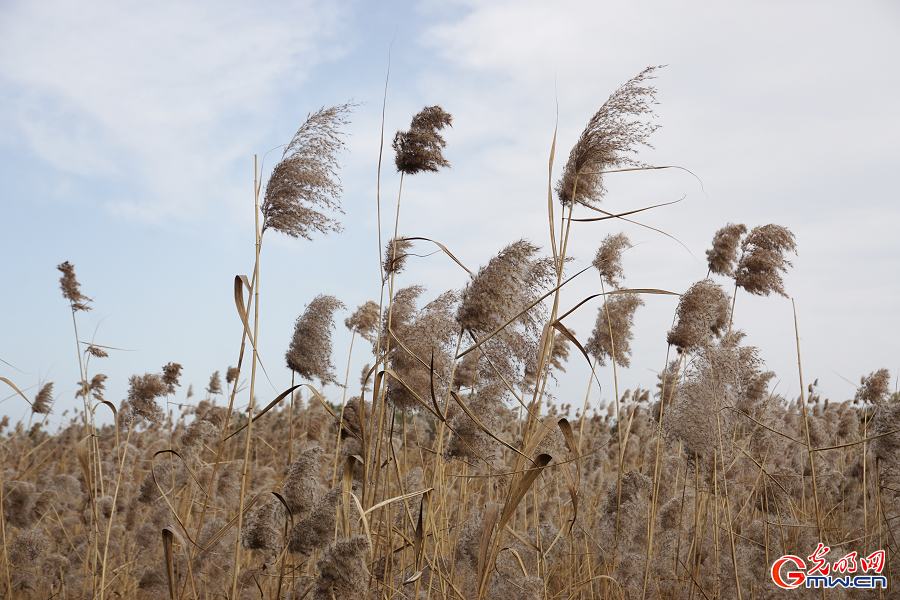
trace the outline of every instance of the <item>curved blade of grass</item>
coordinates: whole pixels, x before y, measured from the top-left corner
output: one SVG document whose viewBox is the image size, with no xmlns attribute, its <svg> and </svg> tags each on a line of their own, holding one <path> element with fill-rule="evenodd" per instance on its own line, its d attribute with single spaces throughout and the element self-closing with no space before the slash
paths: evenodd
<svg viewBox="0 0 900 600">
<path fill-rule="evenodd" d="M 497 328 L 485 337 L 478 341 L 477 343 L 456 356 L 456 360 L 460 359 L 470 352 L 481 346 L 485 342 L 493 337 L 526 312 L 554 293 L 568 283 L 592 267 L 588 266 L 556 286 L 520 311 L 513 317 Z"/>
<path fill-rule="evenodd" d="M 88 435 L 76 444 L 76 456 L 80 466 L 91 500 L 93 501 L 93 487 L 91 483 L 92 480 L 90 476 L 90 462 L 88 442 L 93 435 Z"/>
<path fill-rule="evenodd" d="M 680 202 L 686 198 L 684 195 L 681 199 L 674 201 L 659 204 L 634 210 L 621 213 L 611 214 L 608 216 L 585 219 L 571 219 L 572 222 L 593 222 L 611 219 L 618 218 L 656 208 L 673 204 Z"/>
<path fill-rule="evenodd" d="M 554 214 L 552 188 L 552 169 L 555 156 L 558 128 L 558 104 L 557 106 L 557 118 L 554 128 L 554 132 L 548 167 L 548 213 L 551 244 L 554 260 L 557 270 L 557 274 L 561 272 L 562 265 L 559 264 L 559 260 L 556 242 L 554 226 Z"/>
<path fill-rule="evenodd" d="M 526 454 L 503 440 L 497 436 L 476 417 L 455 391 L 451 390 L 451 394 L 465 413 L 475 424 L 492 438 L 504 446 L 523 457 L 531 461 L 531 458 Z"/>
<path fill-rule="evenodd" d="M 300 384 L 290 388 L 283 392 L 271 402 L 261 411 L 254 416 L 248 423 L 237 429 L 226 437 L 225 441 L 238 433 L 248 426 L 250 423 L 254 422 L 264 415 L 267 412 L 273 408 L 293 391 L 305 384 Z"/>
<path fill-rule="evenodd" d="M 485 509 L 477 561 L 477 573 L 481 587 L 484 585 L 485 568 L 492 535 L 500 513 L 500 506 L 496 503 L 490 503 Z"/>
<path fill-rule="evenodd" d="M 611 295 L 631 293 L 636 294 L 647 294 L 670 295 L 681 296 L 677 293 L 658 289 L 642 288 L 637 289 L 632 289 L 614 290 L 609 292 L 594 294 L 584 299 L 563 315 L 557 318 L 557 321 L 560 321 L 589 301 L 598 297 Z"/>
<path fill-rule="evenodd" d="M 171 600 L 175 599 L 176 586 L 173 542 L 174 542 L 174 532 L 171 527 L 167 526 L 161 531 L 166 572 L 169 595 Z"/>
<path fill-rule="evenodd" d="M 197 556 L 199 557 L 215 545 L 218 540 L 223 536 L 237 523 L 239 515 L 235 515 L 232 519 L 215 534 L 210 539 L 204 547 L 203 546 Z M 246 514 L 255 503 L 259 499 L 268 492 L 260 492 L 246 504 L 242 514 Z"/>
<path fill-rule="evenodd" d="M 29 401 L 19 389 L 11 381 L 4 377 L 0 377 L 0 381 L 1 381 L 12 387 L 33 409 L 34 407 L 33 403 Z"/>
<path fill-rule="evenodd" d="M 553 458 L 547 454 L 542 454 L 535 460 L 535 466 L 528 469 L 522 474 L 512 491 L 504 507 L 499 523 L 499 529 L 503 529 L 515 511 L 518 505 L 524 497 L 531 485 Z"/>
<path fill-rule="evenodd" d="M 428 241 L 436 245 L 455 262 L 462 268 L 472 277 L 475 275 L 463 264 L 442 244 L 434 240 L 428 238 L 422 237 L 406 237 L 405 240 L 413 241 L 416 240 Z"/>
<path fill-rule="evenodd" d="M 437 412 L 422 399 L 393 369 L 385 369 L 377 374 L 376 376 L 374 392 L 376 395 L 380 388 L 381 382 L 385 374 L 389 375 L 397 381 L 427 410 L 444 423 L 445 420 L 439 411 Z"/>
</svg>

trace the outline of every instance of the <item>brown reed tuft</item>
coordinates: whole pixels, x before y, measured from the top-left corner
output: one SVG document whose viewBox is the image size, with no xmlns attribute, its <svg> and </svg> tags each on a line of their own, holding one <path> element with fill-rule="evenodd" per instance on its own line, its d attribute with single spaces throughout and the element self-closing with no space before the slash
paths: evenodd
<svg viewBox="0 0 900 600">
<path fill-rule="evenodd" d="M 85 387 L 82 382 L 78 382 L 78 386 L 75 393 L 76 398 L 84 396 L 86 387 L 87 393 L 92 395 L 97 400 L 103 400 L 103 391 L 105 391 L 105 381 L 108 377 L 104 374 L 95 374 Z"/>
<path fill-rule="evenodd" d="M 41 414 L 45 415 L 50 413 L 52 401 L 52 394 L 53 382 L 48 382 L 41 387 L 38 393 L 35 397 L 32 407 L 32 413 Z"/>
<path fill-rule="evenodd" d="M 369 544 L 368 539 L 363 535 L 357 535 L 349 539 L 331 544 L 315 565 L 319 573 L 314 585 L 312 600 L 327 600 L 344 599 L 348 600 L 365 597 L 369 575 L 366 566 Z"/>
<path fill-rule="evenodd" d="M 92 356 L 98 358 L 104 358 L 108 357 L 108 353 L 99 347 L 92 344 L 85 350 Z"/>
<path fill-rule="evenodd" d="M 442 152 L 446 145 L 445 139 L 438 133 L 446 126 L 452 126 L 452 116 L 439 106 L 426 107 L 412 118 L 410 128 L 407 132 L 398 131 L 395 135 L 392 146 L 396 153 L 395 160 L 397 171 L 406 174 L 412 175 L 424 171 L 437 172 L 440 167 L 450 167 L 450 163 L 444 158 Z"/>
<path fill-rule="evenodd" d="M 727 225 L 716 232 L 712 241 L 712 248 L 706 252 L 710 273 L 732 277 L 735 264 L 738 259 L 738 248 L 741 236 L 747 233 L 747 227 L 743 224 L 728 223 Z"/>
<path fill-rule="evenodd" d="M 236 380 L 240 373 L 239 369 L 237 367 L 233 367 L 229 366 L 226 371 L 226 383 L 230 385 Z"/>
<path fill-rule="evenodd" d="M 592 264 L 598 270 L 603 281 L 609 288 L 616 289 L 621 288 L 624 272 L 621 261 L 623 252 L 633 246 L 623 232 L 613 235 L 608 235 L 603 241 L 598 249 Z"/>
<path fill-rule="evenodd" d="M 217 370 L 211 375 L 209 383 L 206 389 L 207 393 L 211 395 L 217 395 L 222 394 L 220 372 Z"/>
<path fill-rule="evenodd" d="M 612 168 L 643 165 L 632 158 L 629 154 L 636 154 L 638 145 L 653 148 L 648 141 L 649 136 L 660 126 L 641 121 L 640 117 L 646 115 L 652 118 L 656 89 L 643 83 L 653 78 L 654 71 L 660 67 L 648 67 L 616 90 L 590 120 L 570 153 L 568 161 L 555 189 L 562 205 L 567 206 L 572 200 L 573 189 L 576 196 L 575 201 L 589 205 L 600 201 L 605 193 L 602 176 L 598 172 Z"/>
<path fill-rule="evenodd" d="M 630 342 L 634 337 L 632 330 L 634 323 L 634 314 L 639 307 L 645 304 L 638 294 L 615 294 L 608 297 L 599 310 L 593 331 L 585 346 L 585 350 L 592 356 L 597 357 L 597 365 L 606 365 L 606 358 L 615 359 L 616 364 L 626 368 L 630 366 L 630 359 L 631 351 Z"/>
<path fill-rule="evenodd" d="M 676 312 L 676 325 L 667 333 L 667 343 L 676 346 L 681 351 L 693 352 L 707 343 L 710 335 L 718 337 L 728 327 L 730 311 L 730 299 L 721 286 L 710 279 L 705 279 L 696 283 L 681 296 Z"/>
<path fill-rule="evenodd" d="M 386 242 L 383 261 L 384 281 L 386 282 L 392 274 L 396 275 L 403 271 L 408 255 L 408 251 L 412 248 L 413 243 L 405 238 L 400 237 Z"/>
<path fill-rule="evenodd" d="M 148 373 L 142 376 L 134 375 L 129 378 L 130 387 L 127 398 L 133 417 L 142 417 L 155 424 L 161 424 L 164 418 L 163 411 L 156 402 L 157 397 L 164 396 L 167 392 L 168 388 L 159 375 Z"/>
<path fill-rule="evenodd" d="M 292 513 L 295 521 L 306 518 L 314 507 L 315 496 L 318 489 L 318 485 L 315 479 L 323 463 L 323 449 L 318 446 L 313 446 L 302 453 L 290 466 L 286 477 L 282 484 L 282 494 Z"/>
<path fill-rule="evenodd" d="M 182 364 L 170 362 L 162 368 L 162 381 L 167 387 L 167 394 L 174 394 L 176 386 L 180 387 L 178 380 L 181 374 L 182 368 Z"/>
<path fill-rule="evenodd" d="M 58 265 L 57 269 L 64 274 L 60 279 L 60 285 L 64 296 L 70 303 L 73 311 L 88 311 L 92 309 L 88 304 L 91 300 L 80 292 L 80 285 L 76 278 L 74 271 L 74 265 L 67 261 Z"/>
<path fill-rule="evenodd" d="M 264 218 L 263 230 L 272 229 L 294 237 L 311 238 L 311 232 L 327 233 L 341 231 L 340 223 L 316 209 L 342 212 L 339 197 L 342 190 L 337 173 L 338 164 L 335 155 L 346 146 L 341 139 L 341 127 L 350 124 L 347 116 L 357 104 L 348 103 L 327 108 L 322 108 L 309 116 L 285 149 L 281 160 L 274 169 L 268 181 L 261 210 Z"/>
<path fill-rule="evenodd" d="M 344 304 L 332 296 L 320 294 L 313 299 L 300 317 L 296 320 L 294 333 L 285 357 L 287 366 L 305 380 L 319 379 L 323 386 L 328 383 L 339 384 L 334 373 L 334 367 L 331 361 L 332 352 L 331 331 L 333 327 L 333 312 L 345 308 Z"/>
<path fill-rule="evenodd" d="M 773 292 L 788 298 L 784 288 L 784 283 L 779 271 L 784 272 L 793 264 L 784 257 L 785 252 L 792 252 L 796 255 L 796 246 L 793 233 L 785 227 L 773 224 L 756 227 L 745 237 L 741 244 L 742 254 L 735 271 L 735 284 L 752 294 L 768 296 Z"/>
<path fill-rule="evenodd" d="M 349 317 L 345 319 L 344 323 L 348 330 L 356 333 L 371 343 L 376 344 L 376 336 L 379 319 L 379 307 L 377 303 L 370 300 L 359 306 L 355 312 Z"/>
<path fill-rule="evenodd" d="M 888 369 L 883 368 L 868 374 L 870 375 L 861 377 L 861 383 L 853 399 L 853 403 L 866 405 L 868 404 L 882 406 L 886 403 L 890 395 L 890 375 Z"/>
<path fill-rule="evenodd" d="M 552 259 L 541 259 L 534 257 L 540 248 L 523 238 L 507 246 L 476 274 L 463 291 L 456 317 L 458 323 L 466 330 L 476 333 L 489 333 L 510 319 L 536 299 L 552 280 Z M 519 318 L 528 326 L 537 328 L 539 305 Z"/>
</svg>

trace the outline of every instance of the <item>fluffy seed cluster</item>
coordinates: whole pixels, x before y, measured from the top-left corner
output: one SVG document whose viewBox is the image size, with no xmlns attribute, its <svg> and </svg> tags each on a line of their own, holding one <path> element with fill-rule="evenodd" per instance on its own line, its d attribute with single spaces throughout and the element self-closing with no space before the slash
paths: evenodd
<svg viewBox="0 0 900 600">
<path fill-rule="evenodd" d="M 401 237 L 388 241 L 385 247 L 382 267 L 383 267 L 385 282 L 389 279 L 392 274 L 395 275 L 403 271 L 409 251 L 413 245 L 411 241 Z"/>
<path fill-rule="evenodd" d="M 287 366 L 301 377 L 307 380 L 319 379 L 323 385 L 327 383 L 338 383 L 334 371 L 334 367 L 331 362 L 332 352 L 331 332 L 334 326 L 333 321 L 333 312 L 346 306 L 335 297 L 327 295 L 318 295 L 309 304 L 302 315 L 296 320 L 294 333 L 285 356 Z"/>
<path fill-rule="evenodd" d="M 735 263 L 738 259 L 738 248 L 741 240 L 741 236 L 747 233 L 747 227 L 743 224 L 728 223 L 727 225 L 716 232 L 712 241 L 712 248 L 706 252 L 710 273 L 732 277 Z"/>
<path fill-rule="evenodd" d="M 133 417 L 142 417 L 155 424 L 161 424 L 164 418 L 163 411 L 156 402 L 156 398 L 163 396 L 167 393 L 168 387 L 163 381 L 161 375 L 147 373 L 142 376 L 135 375 L 129 378 L 129 390 L 127 400 L 130 406 Z"/>
<path fill-rule="evenodd" d="M 606 192 L 600 171 L 623 166 L 642 166 L 631 155 L 636 154 L 639 146 L 653 147 L 649 144 L 649 137 L 659 126 L 640 119 L 645 116 L 653 117 L 656 89 L 643 83 L 654 78 L 653 73 L 658 67 L 649 67 L 617 89 L 590 120 L 572 150 L 562 176 L 555 188 L 559 199 L 563 206 L 568 206 L 575 195 L 575 201 L 586 204 L 598 203 Z"/>
<path fill-rule="evenodd" d="M 49 414 L 52 401 L 52 392 L 53 384 L 52 382 L 48 382 L 41 387 L 32 404 L 32 412 L 38 414 Z"/>
<path fill-rule="evenodd" d="M 88 311 L 92 309 L 88 304 L 91 300 L 80 292 L 80 285 L 76 278 L 74 270 L 74 265 L 67 261 L 58 265 L 57 269 L 64 274 L 60 279 L 60 286 L 64 296 L 70 303 L 73 311 Z"/>
<path fill-rule="evenodd" d="M 377 303 L 370 300 L 359 306 L 355 312 L 343 322 L 347 329 L 361 336 L 372 344 L 376 344 L 375 333 L 376 335 L 379 319 L 379 307 Z"/>
<path fill-rule="evenodd" d="M 585 346 L 585 350 L 591 355 L 597 357 L 597 364 L 605 366 L 607 357 L 623 367 L 629 367 L 631 351 L 630 341 L 635 337 L 632 331 L 634 324 L 634 316 L 637 309 L 645 303 L 637 294 L 628 294 L 616 294 L 609 296 L 599 310 L 593 331 Z"/>
<path fill-rule="evenodd" d="M 103 400 L 103 391 L 105 391 L 105 382 L 108 377 L 104 374 L 97 374 L 92 377 L 90 382 L 83 386 L 82 382 L 78 382 L 76 391 L 75 393 L 76 397 L 83 397 L 86 392 L 91 395 L 97 400 Z"/>
<path fill-rule="evenodd" d="M 341 128 L 349 123 L 347 116 L 356 105 L 348 103 L 318 110 L 310 114 L 284 151 L 281 162 L 276 165 L 268 181 L 261 210 L 264 218 L 263 231 L 270 229 L 295 237 L 310 239 L 313 232 L 325 233 L 341 231 L 340 223 L 318 210 L 337 211 L 342 212 L 339 199 L 342 190 L 337 173 L 338 165 L 336 155 L 344 146 Z"/>
<path fill-rule="evenodd" d="M 439 132 L 447 126 L 452 126 L 452 116 L 440 107 L 436 106 L 426 107 L 412 118 L 410 128 L 407 132 L 398 131 L 395 135 L 392 146 L 395 151 L 395 163 L 398 172 L 411 175 L 425 171 L 436 172 L 442 167 L 449 167 L 450 163 L 445 159 L 442 153 L 447 144 Z"/>
<path fill-rule="evenodd" d="M 603 241 L 598 249 L 592 264 L 598 271 L 605 285 L 612 289 L 620 288 L 625 275 L 622 264 L 622 255 L 624 251 L 632 247 L 630 242 L 623 232 L 615 235 L 608 235 Z"/>
<path fill-rule="evenodd" d="M 755 227 L 741 242 L 742 254 L 734 273 L 737 286 L 752 294 L 769 296 L 772 292 L 787 297 L 781 273 L 785 272 L 793 264 L 784 257 L 785 252 L 797 252 L 793 233 L 785 227 L 773 224 Z"/>
<path fill-rule="evenodd" d="M 676 324 L 667 334 L 667 343 L 676 346 L 679 350 L 692 352 L 710 341 L 710 336 L 720 336 L 728 327 L 730 311 L 730 299 L 721 286 L 710 279 L 705 279 L 696 283 L 681 297 L 676 312 Z"/>
</svg>

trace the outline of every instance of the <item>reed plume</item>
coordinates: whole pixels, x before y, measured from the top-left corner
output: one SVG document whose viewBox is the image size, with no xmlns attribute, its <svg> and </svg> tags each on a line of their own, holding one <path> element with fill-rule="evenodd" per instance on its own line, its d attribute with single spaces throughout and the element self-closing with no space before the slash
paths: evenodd
<svg viewBox="0 0 900 600">
<path fill-rule="evenodd" d="M 402 237 L 388 241 L 385 247 L 383 263 L 384 280 L 386 283 L 392 274 L 396 275 L 403 271 L 409 251 L 414 244 L 410 241 Z"/>
<path fill-rule="evenodd" d="M 64 297 L 69 301 L 73 311 L 88 311 L 92 309 L 88 304 L 92 300 L 80 292 L 80 285 L 76 278 L 74 271 L 74 265 L 67 261 L 58 265 L 57 269 L 64 274 L 60 279 L 60 286 Z"/>
<path fill-rule="evenodd" d="M 108 353 L 99 347 L 92 344 L 84 351 L 93 357 L 98 358 L 104 358 L 108 357 Z"/>
<path fill-rule="evenodd" d="M 162 380 L 167 388 L 167 394 L 175 394 L 175 387 L 180 387 L 180 384 L 178 380 L 181 375 L 181 372 L 183 368 L 181 364 L 170 362 L 162 368 Z"/>
<path fill-rule="evenodd" d="M 48 382 L 41 387 L 32 404 L 32 413 L 46 415 L 50 413 L 52 402 L 52 394 L 53 382 Z"/>
<path fill-rule="evenodd" d="M 320 294 L 313 299 L 300 317 L 296 320 L 294 333 L 285 357 L 287 366 L 298 375 L 307 380 L 319 379 L 322 384 L 332 383 L 339 385 L 334 372 L 334 367 L 331 362 L 332 350 L 331 331 L 334 326 L 333 321 L 333 311 L 345 308 L 344 304 L 332 296 Z"/>
<path fill-rule="evenodd" d="M 621 287 L 624 274 L 622 263 L 622 253 L 633 246 L 623 232 L 613 235 L 608 235 L 603 241 L 598 249 L 592 264 L 598 271 L 605 285 L 613 289 L 617 289 Z"/>
<path fill-rule="evenodd" d="M 206 389 L 207 393 L 211 395 L 217 395 L 222 394 L 221 381 L 220 372 L 217 370 L 212 374 L 207 388 Z"/>
<path fill-rule="evenodd" d="M 355 312 L 349 317 L 345 319 L 344 323 L 348 330 L 359 335 L 374 345 L 376 342 L 376 335 L 379 319 L 379 307 L 377 303 L 370 300 L 359 306 Z"/>
<path fill-rule="evenodd" d="M 335 155 L 344 148 L 341 127 L 350 124 L 347 116 L 357 104 L 347 103 L 329 108 L 322 108 L 310 115 L 286 147 L 281 160 L 274 169 L 268 181 L 261 210 L 264 218 L 262 232 L 270 229 L 284 233 L 292 237 L 302 237 L 309 240 L 313 232 L 325 233 L 341 231 L 340 223 L 316 209 L 342 212 L 339 197 L 342 190 L 337 173 L 338 163 Z"/>
<path fill-rule="evenodd" d="M 103 400 L 103 391 L 105 391 L 105 382 L 108 377 L 104 374 L 95 374 L 92 378 L 86 385 L 82 385 L 82 382 L 77 382 L 80 388 L 76 390 L 75 395 L 77 397 L 83 397 L 85 393 L 91 394 L 96 400 Z"/>
<path fill-rule="evenodd" d="M 730 307 L 729 298 L 721 286 L 710 279 L 705 279 L 696 283 L 682 295 L 676 310 L 676 325 L 667 333 L 667 343 L 675 346 L 681 351 L 693 352 L 710 341 L 710 336 L 719 337 L 729 324 Z"/>
<path fill-rule="evenodd" d="M 390 366 L 414 392 L 408 389 L 392 378 L 388 380 L 387 399 L 396 409 L 413 413 L 422 408 L 413 392 L 423 398 L 430 397 L 432 380 L 430 366 L 434 365 L 434 383 L 437 390 L 441 387 L 441 382 L 449 380 L 452 363 L 452 353 L 459 331 L 454 315 L 458 301 L 458 292 L 447 291 L 421 309 L 410 314 L 407 309 L 397 310 L 397 296 L 391 326 L 391 347 Z"/>
<path fill-rule="evenodd" d="M 773 292 L 788 298 L 784 288 L 784 282 L 779 272 L 784 272 L 793 264 L 784 257 L 785 252 L 792 252 L 796 254 L 796 246 L 793 233 L 785 227 L 773 224 L 756 227 L 745 237 L 741 244 L 742 254 L 734 274 L 736 285 L 752 294 L 768 296 Z"/>
<path fill-rule="evenodd" d="M 240 371 L 237 367 L 233 367 L 229 366 L 226 371 L 226 384 L 230 385 L 239 377 Z"/>
<path fill-rule="evenodd" d="M 562 175 L 555 188 L 559 199 L 563 206 L 568 206 L 574 193 L 576 202 L 589 205 L 600 202 L 605 193 L 601 171 L 613 168 L 631 166 L 638 167 L 643 165 L 630 156 L 637 153 L 639 146 L 651 147 L 648 138 L 659 126 L 641 120 L 641 116 L 653 117 L 656 88 L 642 85 L 653 77 L 654 71 L 661 67 L 648 67 L 616 90 L 589 121 L 572 150 Z"/>
<path fill-rule="evenodd" d="M 164 383 L 160 375 L 148 373 L 142 376 L 134 375 L 129 380 L 130 386 L 127 399 L 133 417 L 142 417 L 153 424 L 162 424 L 164 416 L 162 411 L 155 399 L 166 394 L 169 387 Z"/>
<path fill-rule="evenodd" d="M 870 375 L 861 377 L 860 385 L 853 399 L 854 404 L 873 405 L 881 406 L 885 405 L 890 394 L 890 377 L 888 369 L 883 368 L 868 374 Z"/>
<path fill-rule="evenodd" d="M 732 277 L 735 264 L 738 259 L 738 248 L 741 240 L 741 236 L 747 233 L 747 227 L 743 224 L 728 223 L 725 227 L 718 230 L 713 237 L 711 249 L 706 251 L 707 259 L 710 273 Z"/>
<path fill-rule="evenodd" d="M 597 357 L 597 363 L 602 366 L 606 364 L 606 358 L 613 359 L 620 366 L 629 368 L 631 351 L 630 342 L 634 337 L 632 330 L 634 323 L 634 314 L 639 307 L 644 305 L 644 301 L 636 294 L 627 293 L 610 295 L 599 310 L 593 331 L 585 345 L 585 350 L 592 356 Z"/>
<path fill-rule="evenodd" d="M 398 172 L 412 175 L 425 171 L 436 172 L 442 167 L 450 167 L 450 163 L 444 158 L 442 152 L 447 144 L 439 132 L 446 126 L 452 126 L 452 116 L 440 107 L 436 106 L 426 107 L 412 118 L 410 128 L 407 132 L 398 131 L 395 135 L 392 146 L 395 151 L 395 163 Z"/>
</svg>

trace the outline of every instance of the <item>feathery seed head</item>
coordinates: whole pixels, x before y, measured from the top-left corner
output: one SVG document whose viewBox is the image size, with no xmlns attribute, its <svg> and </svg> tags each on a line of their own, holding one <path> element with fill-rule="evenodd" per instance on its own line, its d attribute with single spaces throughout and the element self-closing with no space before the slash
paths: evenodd
<svg viewBox="0 0 900 600">
<path fill-rule="evenodd" d="M 603 241 L 596 254 L 592 264 L 599 272 L 604 283 L 611 288 L 616 289 L 620 287 L 624 278 L 624 273 L 621 261 L 623 252 L 632 247 L 630 242 L 623 232 L 615 235 L 608 235 Z"/>
<path fill-rule="evenodd" d="M 358 334 L 371 343 L 376 343 L 375 335 L 378 326 L 379 318 L 379 308 L 378 304 L 370 300 L 359 306 L 355 312 L 344 321 L 345 326 L 351 331 Z"/>
<path fill-rule="evenodd" d="M 57 266 L 57 269 L 64 274 L 60 279 L 60 285 L 64 296 L 70 303 L 73 311 L 88 311 L 92 309 L 88 304 L 91 300 L 80 292 L 80 285 L 76 278 L 74 271 L 74 265 L 67 261 Z"/>
<path fill-rule="evenodd" d="M 336 297 L 320 294 L 313 299 L 300 317 L 296 320 L 294 333 L 288 349 L 285 355 L 287 366 L 305 380 L 319 379 L 323 385 L 330 383 L 338 384 L 331 361 L 332 352 L 331 331 L 334 326 L 333 321 L 333 312 L 346 307 Z"/>
<path fill-rule="evenodd" d="M 404 270 L 408 251 L 412 248 L 413 243 L 405 238 L 401 237 L 388 241 L 385 247 L 383 263 L 384 280 L 385 282 L 390 278 L 391 274 L 398 274 Z"/>
<path fill-rule="evenodd" d="M 180 386 L 178 379 L 180 377 L 183 366 L 177 363 L 170 362 L 162 368 L 162 381 L 167 387 L 167 394 L 175 394 L 175 386 Z"/>
<path fill-rule="evenodd" d="M 263 230 L 272 229 L 294 237 L 311 238 L 311 232 L 327 233 L 341 231 L 341 226 L 337 221 L 317 210 L 322 209 L 342 212 L 339 197 L 342 190 L 337 173 L 338 164 L 335 155 L 346 146 L 341 139 L 341 127 L 349 123 L 347 116 L 357 104 L 347 103 L 326 109 L 322 108 L 309 116 L 284 151 L 282 159 L 274 169 L 267 184 L 264 200 L 261 209 L 264 219 Z"/>
<path fill-rule="evenodd" d="M 99 347 L 95 345 L 91 344 L 85 351 L 94 357 L 99 358 L 104 358 L 108 357 L 108 353 Z"/>
<path fill-rule="evenodd" d="M 95 374 L 85 387 L 82 382 L 78 382 L 78 387 L 75 394 L 77 398 L 84 396 L 86 386 L 87 392 L 93 395 L 96 400 L 103 400 L 103 391 L 105 391 L 105 381 L 108 377 L 104 374 Z"/>
<path fill-rule="evenodd" d="M 884 405 L 889 397 L 890 393 L 889 382 L 890 384 L 890 377 L 888 369 L 882 368 L 861 378 L 861 384 L 856 393 L 854 399 L 854 404 L 872 404 L 880 406 Z"/>
<path fill-rule="evenodd" d="M 229 366 L 226 372 L 226 383 L 229 385 L 233 383 L 239 376 L 240 372 L 238 368 Z"/>
<path fill-rule="evenodd" d="M 773 224 L 755 227 L 741 242 L 742 254 L 734 273 L 736 285 L 752 294 L 768 296 L 773 292 L 788 298 L 784 288 L 784 282 L 779 272 L 785 272 L 792 264 L 783 256 L 787 251 L 796 254 L 796 246 L 793 233 L 785 227 Z"/>
<path fill-rule="evenodd" d="M 41 387 L 38 393 L 35 397 L 31 412 L 45 415 L 50 413 L 50 409 L 52 402 L 52 394 L 53 382 L 48 382 Z"/>
<path fill-rule="evenodd" d="M 641 121 L 639 117 L 646 115 L 653 118 L 656 88 L 642 85 L 646 81 L 654 78 L 653 73 L 658 67 L 648 67 L 613 93 L 589 122 L 571 151 L 562 176 L 556 186 L 557 195 L 563 206 L 568 206 L 575 192 L 575 201 L 589 205 L 600 201 L 606 192 L 600 172 L 610 168 L 642 165 L 629 155 L 638 153 L 637 146 L 653 147 L 648 142 L 649 136 L 660 126 Z"/>
<path fill-rule="evenodd" d="M 449 162 L 443 157 L 442 152 L 446 145 L 445 140 L 438 132 L 446 126 L 452 126 L 452 116 L 437 105 L 426 107 L 412 118 L 410 129 L 405 132 L 398 131 L 395 136 L 392 145 L 396 153 L 395 162 L 398 172 L 412 175 L 424 171 L 437 172 L 440 167 L 450 167 Z"/>
<path fill-rule="evenodd" d="M 735 264 L 738 259 L 738 248 L 741 236 L 747 233 L 747 227 L 743 224 L 728 223 L 727 225 L 716 232 L 712 241 L 712 248 L 706 252 L 710 272 L 720 275 L 732 276 Z"/>
<path fill-rule="evenodd" d="M 631 353 L 630 342 L 634 337 L 632 330 L 634 323 L 634 315 L 638 307 L 643 306 L 644 302 L 639 295 L 628 293 L 610 295 L 599 310 L 593 331 L 585 346 L 585 350 L 591 355 L 597 357 L 599 365 L 605 365 L 605 358 L 615 359 L 616 364 L 626 368 L 630 366 L 630 357 Z"/>
<path fill-rule="evenodd" d="M 458 323 L 466 330 L 478 333 L 488 333 L 509 320 L 538 297 L 545 286 L 551 282 L 553 270 L 552 260 L 535 258 L 539 248 L 527 240 L 522 239 L 507 246 L 485 266 L 481 268 L 463 291 L 456 317 Z M 534 326 L 536 307 L 521 317 Z"/>
<path fill-rule="evenodd" d="M 730 312 L 730 299 L 722 287 L 710 279 L 705 279 L 696 283 L 681 297 L 676 311 L 677 323 L 667 334 L 667 343 L 676 346 L 683 351 L 693 351 L 707 343 L 709 334 L 719 337 L 728 324 Z"/>
<path fill-rule="evenodd" d="M 207 393 L 211 395 L 215 395 L 222 394 L 221 381 L 220 375 L 218 370 L 211 375 L 209 384 L 206 389 Z"/>
<path fill-rule="evenodd" d="M 129 390 L 127 400 L 131 408 L 133 417 L 140 416 L 156 424 L 162 424 L 164 416 L 163 412 L 154 399 L 166 394 L 168 388 L 159 375 L 148 373 L 142 376 L 134 375 L 129 378 Z"/>
</svg>

